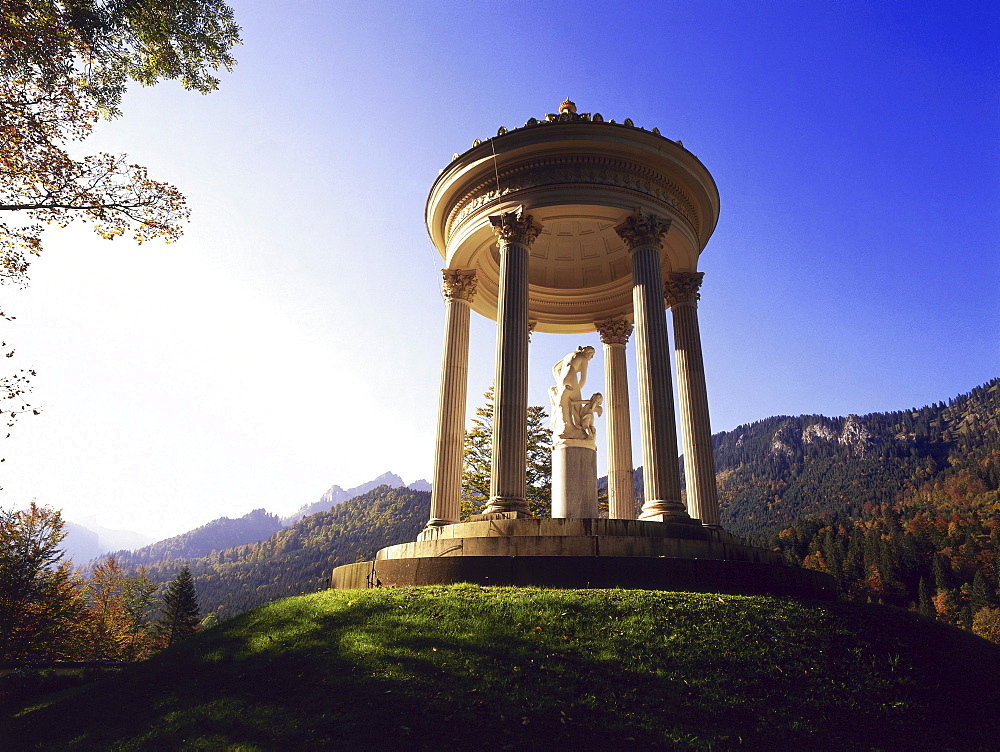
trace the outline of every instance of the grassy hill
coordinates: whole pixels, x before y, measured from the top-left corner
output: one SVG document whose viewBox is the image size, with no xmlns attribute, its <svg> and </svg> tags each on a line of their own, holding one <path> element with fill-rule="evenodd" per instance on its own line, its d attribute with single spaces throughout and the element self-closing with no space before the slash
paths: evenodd
<svg viewBox="0 0 1000 752">
<path fill-rule="evenodd" d="M 244 614 L 111 679 L 46 697 L 3 719 L 0 736 L 11 749 L 239 749 L 243 750 L 306 749 L 713 749 L 994 748 L 1000 729 L 997 713 L 1000 646 L 911 613 L 886 607 L 756 597 L 613 590 L 563 591 L 462 586 L 325 592 L 282 600 Z"/>
</svg>

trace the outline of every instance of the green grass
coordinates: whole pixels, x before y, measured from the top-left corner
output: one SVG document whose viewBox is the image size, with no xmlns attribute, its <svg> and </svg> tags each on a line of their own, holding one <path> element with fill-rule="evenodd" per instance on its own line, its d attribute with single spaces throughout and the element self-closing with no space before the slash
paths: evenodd
<svg viewBox="0 0 1000 752">
<path fill-rule="evenodd" d="M 225 623 L 117 677 L 45 697 L 9 714 L 0 725 L 0 737 L 10 749 L 235 749 L 239 750 L 560 749 L 891 749 L 994 748 L 1000 743 L 997 712 L 1000 646 L 912 614 L 889 608 L 771 598 L 620 590 L 542 590 L 461 586 L 323 592 L 279 601 Z"/>
</svg>

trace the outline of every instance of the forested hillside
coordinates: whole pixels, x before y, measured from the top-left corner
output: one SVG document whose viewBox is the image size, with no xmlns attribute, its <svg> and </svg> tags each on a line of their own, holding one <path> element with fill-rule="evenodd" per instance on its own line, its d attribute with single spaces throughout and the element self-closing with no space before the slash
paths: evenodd
<svg viewBox="0 0 1000 752">
<path fill-rule="evenodd" d="M 768 539 L 768 546 L 782 550 L 789 562 L 832 574 L 837 580 L 843 597 L 911 607 L 946 622 L 989 635 L 1000 629 L 1000 596 L 997 565 L 1000 560 L 1000 379 L 996 379 L 948 402 L 908 411 L 833 419 L 817 416 L 773 418 L 714 437 L 724 526 L 735 532 Z"/>
<path fill-rule="evenodd" d="M 847 599 L 867 599 L 916 608 L 944 620 L 970 628 L 978 614 L 1000 621 L 996 563 L 1000 558 L 1000 378 L 944 403 L 897 412 L 835 418 L 821 416 L 775 417 L 714 436 L 723 524 L 727 529 L 784 552 L 790 562 L 833 573 Z M 150 546 L 148 558 L 119 555 L 129 565 L 157 561 L 151 550 L 162 546 L 168 558 L 151 565 L 151 578 L 162 583 L 175 576 L 183 558 L 191 564 L 203 610 L 225 618 L 276 598 L 322 588 L 333 566 L 370 558 L 380 547 L 414 539 L 428 517 L 429 493 L 385 486 L 302 520 L 257 544 L 226 549 L 214 544 L 193 558 L 180 538 Z"/>
<path fill-rule="evenodd" d="M 219 550 L 199 558 L 181 557 L 165 559 L 149 565 L 149 577 L 156 582 L 166 582 L 175 577 L 185 558 L 194 577 L 202 614 L 214 613 L 221 620 L 276 599 L 327 587 L 332 567 L 372 558 L 377 550 L 385 546 L 414 539 L 427 521 L 430 507 L 429 492 L 382 486 L 368 493 L 341 503 L 329 511 L 314 514 L 258 543 Z"/>
<path fill-rule="evenodd" d="M 170 538 L 133 551 L 118 551 L 112 554 L 123 566 L 135 567 L 143 565 L 147 566 L 159 561 L 169 559 L 185 559 L 207 556 L 213 552 L 265 540 L 283 527 L 279 518 L 263 509 L 257 509 L 238 519 L 222 517 L 181 535 Z"/>
<path fill-rule="evenodd" d="M 896 412 L 832 418 L 817 415 L 793 417 L 777 416 L 713 436 L 723 527 L 737 534 L 761 538 L 806 516 L 817 514 L 841 514 L 858 519 L 867 509 L 896 503 L 902 493 L 912 493 L 926 484 L 961 477 L 981 485 L 986 503 L 996 504 L 996 493 L 1000 480 L 1000 379 L 995 379 L 945 403 Z"/>
</svg>

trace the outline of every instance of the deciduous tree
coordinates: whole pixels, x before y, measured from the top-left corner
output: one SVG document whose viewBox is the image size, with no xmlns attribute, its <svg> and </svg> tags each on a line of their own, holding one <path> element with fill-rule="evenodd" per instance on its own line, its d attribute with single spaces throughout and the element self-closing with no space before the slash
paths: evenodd
<svg viewBox="0 0 1000 752">
<path fill-rule="evenodd" d="M 0 510 L 0 660 L 51 660 L 77 657 L 85 611 L 79 592 L 80 578 L 73 573 L 70 561 L 62 561 L 63 552 L 59 546 L 66 534 L 60 512 L 32 503 L 29 509 L 21 511 Z"/>
<path fill-rule="evenodd" d="M 139 242 L 159 236 L 176 240 L 188 211 L 177 188 L 150 179 L 142 167 L 130 163 L 125 156 L 104 153 L 76 159 L 63 148 L 68 142 L 86 139 L 99 116 L 117 117 L 128 80 L 149 86 L 161 80 L 179 79 L 186 88 L 206 93 L 219 85 L 211 71 L 235 65 L 230 49 L 241 40 L 231 9 L 223 3 L 205 0 L 1 0 L 0 9 L 0 211 L 4 212 L 0 230 L 4 277 L 11 281 L 24 281 L 28 255 L 40 252 L 42 226 L 48 222 L 64 226 L 78 217 L 91 220 L 97 233 L 109 239 L 130 230 Z M 25 220 L 7 219 L 14 213 Z"/>
<path fill-rule="evenodd" d="M 81 591 L 88 610 L 86 629 L 88 637 L 84 648 L 92 660 L 135 660 L 146 657 L 155 651 L 150 619 L 151 613 L 155 610 L 157 586 L 151 582 L 143 568 L 131 576 L 124 571 L 114 556 L 107 556 L 94 565 Z"/>
<path fill-rule="evenodd" d="M 100 236 L 110 239 L 129 232 L 138 243 L 158 237 L 176 241 L 189 214 L 183 195 L 173 185 L 150 178 L 145 168 L 130 161 L 126 155 L 103 153 L 80 157 L 71 155 L 67 145 L 86 139 L 99 117 L 118 117 L 121 99 L 129 80 L 148 86 L 162 80 L 179 79 L 184 87 L 207 94 L 219 84 L 212 71 L 231 68 L 236 63 L 229 50 L 241 40 L 230 8 L 217 0 L 0 0 L 0 283 L 26 284 L 30 256 L 40 253 L 45 225 L 65 226 L 77 220 L 87 221 Z M 32 408 L 23 401 L 31 371 L 0 380 L 0 415 L 10 424 L 16 416 Z"/>
</svg>

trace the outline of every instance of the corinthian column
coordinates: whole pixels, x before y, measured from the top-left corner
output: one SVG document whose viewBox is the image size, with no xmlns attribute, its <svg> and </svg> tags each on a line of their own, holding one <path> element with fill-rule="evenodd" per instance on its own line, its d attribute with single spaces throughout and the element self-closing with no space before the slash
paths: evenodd
<svg viewBox="0 0 1000 752">
<path fill-rule="evenodd" d="M 529 323 L 528 318 L 528 263 L 529 247 L 542 229 L 520 207 L 515 211 L 489 217 L 499 244 L 500 270 L 498 297 L 496 363 L 493 427 L 493 447 L 491 473 L 491 498 L 483 514 L 511 512 L 529 516 L 526 498 L 526 468 Z"/>
<path fill-rule="evenodd" d="M 707 393 L 697 313 L 697 304 L 703 272 L 673 272 L 668 274 L 664 287 L 664 297 L 672 312 L 675 338 L 675 350 L 684 453 L 685 471 L 688 507 L 706 525 L 719 526 L 719 513 Z"/>
<path fill-rule="evenodd" d="M 427 529 L 459 522 L 468 368 L 470 306 L 476 290 L 477 280 L 474 270 L 444 269 L 442 293 L 445 303 L 445 322 L 435 460 L 430 514 Z"/>
<path fill-rule="evenodd" d="M 670 222 L 639 210 L 614 229 L 627 245 L 631 255 L 633 278 L 633 307 L 635 326 L 645 500 L 639 519 L 675 522 L 691 522 L 681 499 L 676 432 L 670 371 L 669 346 L 664 308 L 660 252 L 662 236 L 669 230 Z"/>
<path fill-rule="evenodd" d="M 632 325 L 627 319 L 618 318 L 595 323 L 603 345 L 605 368 L 605 388 L 609 509 L 609 519 L 635 519 L 635 501 L 632 458 L 626 354 L 626 345 L 633 329 Z"/>
</svg>

